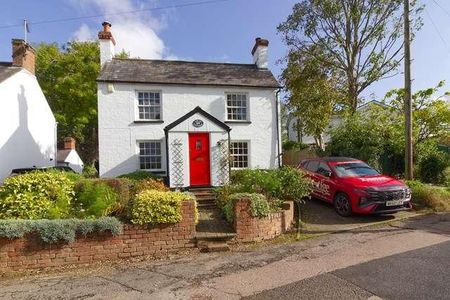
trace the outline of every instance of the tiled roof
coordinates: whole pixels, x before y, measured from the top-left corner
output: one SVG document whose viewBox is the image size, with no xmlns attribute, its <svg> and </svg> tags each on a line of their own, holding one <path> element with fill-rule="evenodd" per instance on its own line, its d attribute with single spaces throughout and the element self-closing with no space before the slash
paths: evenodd
<svg viewBox="0 0 450 300">
<path fill-rule="evenodd" d="M 0 83 L 7 79 L 13 75 L 21 70 L 21 68 L 12 66 L 12 63 L 2 62 L 0 62 Z"/>
<path fill-rule="evenodd" d="M 113 59 L 112 61 L 105 64 L 97 80 L 103 82 L 119 82 L 142 83 L 165 84 L 207 85 L 257 87 L 278 88 L 279 84 L 271 72 L 267 69 L 259 69 L 253 64 L 241 64 L 219 63 L 181 61 L 159 60 L 128 59 Z"/>
</svg>

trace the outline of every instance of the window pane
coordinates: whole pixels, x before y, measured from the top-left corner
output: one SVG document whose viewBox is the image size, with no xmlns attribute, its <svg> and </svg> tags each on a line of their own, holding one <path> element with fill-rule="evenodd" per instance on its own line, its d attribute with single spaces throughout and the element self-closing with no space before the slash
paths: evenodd
<svg viewBox="0 0 450 300">
<path fill-rule="evenodd" d="M 230 153 L 232 157 L 232 167 L 235 168 L 244 168 L 248 167 L 248 143 L 246 142 L 232 142 L 230 146 Z"/>
<path fill-rule="evenodd" d="M 246 94 L 227 94 L 227 119 L 230 120 L 247 120 L 247 103 Z"/>
</svg>

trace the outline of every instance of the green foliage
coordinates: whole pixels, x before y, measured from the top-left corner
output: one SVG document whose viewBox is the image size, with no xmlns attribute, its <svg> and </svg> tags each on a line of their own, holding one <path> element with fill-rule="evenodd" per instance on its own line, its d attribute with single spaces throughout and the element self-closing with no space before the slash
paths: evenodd
<svg viewBox="0 0 450 300">
<path fill-rule="evenodd" d="M 36 76 L 56 119 L 58 123 L 58 136 L 62 138 L 68 136 L 74 137 L 78 143 L 78 150 L 84 162 L 88 164 L 92 163 L 97 157 L 97 85 L 96 80 L 100 70 L 100 54 L 97 42 L 70 42 L 60 47 L 55 43 L 49 44 L 41 43 L 36 48 Z"/>
<path fill-rule="evenodd" d="M 339 80 L 332 73 L 328 72 L 325 67 L 316 56 L 323 56 L 316 48 L 315 55 L 311 55 L 307 51 L 291 50 L 287 58 L 287 65 L 283 72 L 281 77 L 284 83 L 286 91 L 288 92 L 287 103 L 292 115 L 298 118 L 294 130 L 315 137 L 316 145 L 320 150 L 324 148 L 323 134 L 329 126 L 332 116 L 338 106 L 344 102 L 344 93 L 339 90 Z"/>
<path fill-rule="evenodd" d="M 429 208 L 435 211 L 450 211 L 450 189 L 446 189 L 442 187 L 433 186 L 431 185 L 425 184 L 419 181 L 408 181 L 407 184 L 411 189 L 412 193 L 412 200 L 416 207 L 421 208 Z"/>
<path fill-rule="evenodd" d="M 83 171 L 83 176 L 86 178 L 97 178 L 98 176 L 98 172 L 94 165 L 95 164 L 88 164 L 84 166 Z"/>
<path fill-rule="evenodd" d="M 320 65 L 320 71 L 316 76 L 312 76 L 308 87 L 308 75 L 301 81 L 307 90 L 306 94 L 310 94 L 314 97 L 308 105 L 313 106 L 317 97 L 321 92 L 312 89 L 308 91 L 309 87 L 319 87 L 326 83 L 328 78 L 337 78 L 336 83 L 332 83 L 331 87 L 337 91 L 344 90 L 346 95 L 346 106 L 355 111 L 357 107 L 360 94 L 375 82 L 394 72 L 399 66 L 401 58 L 403 21 L 402 16 L 402 0 L 383 1 L 378 0 L 356 1 L 345 0 L 341 1 L 331 0 L 300 0 L 293 8 L 292 12 L 285 21 L 278 26 L 278 30 L 289 50 L 288 57 L 295 55 L 301 62 L 305 56 L 307 61 L 311 61 L 310 57 Z M 412 34 L 422 26 L 420 16 L 421 8 L 414 0 L 411 4 Z M 299 73 L 303 72 L 303 63 L 297 63 Z M 318 104 L 316 109 L 327 111 Z M 329 99 L 319 99 L 322 104 Z M 329 112 L 324 118 L 329 118 Z M 291 68 L 295 73 L 295 67 Z"/>
<path fill-rule="evenodd" d="M 283 143 L 282 147 L 283 151 L 295 150 L 299 150 L 308 149 L 309 147 L 309 145 L 300 142 L 287 140 L 285 141 L 283 141 Z"/>
<path fill-rule="evenodd" d="M 247 169 L 235 171 L 232 175 L 231 182 L 231 187 L 227 188 L 232 190 L 232 193 L 259 193 L 264 194 L 268 199 L 299 200 L 310 195 L 310 181 L 306 178 L 302 172 L 292 167 L 285 166 L 279 169 L 268 170 L 252 169 Z"/>
<path fill-rule="evenodd" d="M 132 185 L 132 192 L 133 196 L 136 195 L 145 190 L 169 191 L 169 188 L 159 179 L 142 179 L 144 180 L 135 181 Z"/>
<path fill-rule="evenodd" d="M 158 177 L 150 172 L 139 170 L 133 172 L 125 174 L 119 176 L 119 178 L 126 178 L 132 180 L 139 180 L 150 179 L 154 179 Z"/>
<path fill-rule="evenodd" d="M 131 212 L 131 222 L 134 224 L 138 224 L 142 225 L 147 224 L 154 224 L 177 223 L 182 220 L 181 209 L 181 203 L 188 200 L 193 201 L 193 199 L 187 194 L 179 192 L 166 192 L 154 190 L 145 190 L 137 195 L 133 202 Z"/>
<path fill-rule="evenodd" d="M 450 188 L 450 166 L 449 166 L 445 168 L 445 171 L 444 169 L 442 176 L 443 174 L 443 184 L 449 188 Z"/>
<path fill-rule="evenodd" d="M 446 154 L 435 151 L 421 160 L 419 163 L 419 177 L 422 182 L 433 183 L 445 183 L 445 177 L 444 172 L 446 168 L 450 166 L 450 158 Z"/>
<path fill-rule="evenodd" d="M 250 212 L 253 217 L 259 217 L 259 218 L 268 216 L 272 211 L 272 210 L 267 199 L 264 195 L 256 193 L 237 193 L 230 196 L 229 201 L 227 201 L 223 208 L 224 215 L 229 223 L 233 222 L 235 217 L 234 210 L 235 202 L 239 200 L 250 200 Z"/>
<path fill-rule="evenodd" d="M 291 167 L 285 167 L 275 170 L 246 169 L 233 172 L 230 184 L 219 188 L 215 190 L 217 198 L 216 202 L 218 206 L 223 212 L 228 221 L 233 220 L 234 210 L 234 203 L 232 199 L 239 198 L 239 196 L 243 196 L 253 195 L 250 200 L 255 201 L 252 205 L 255 212 L 255 216 L 263 216 L 266 206 L 272 212 L 279 210 L 284 200 L 292 200 L 300 203 L 310 195 L 311 187 L 310 180 L 304 176 L 303 172 Z M 264 204 L 262 201 L 261 195 L 264 197 Z"/>
<path fill-rule="evenodd" d="M 114 235 L 119 235 L 122 231 L 122 225 L 116 218 L 106 217 L 93 220 L 89 219 L 83 220 L 77 219 L 55 220 L 0 220 L 0 238 L 4 238 L 13 239 L 25 237 L 27 235 L 35 233 L 46 243 L 72 242 L 75 240 L 77 233 L 85 236 L 97 232 L 109 232 Z"/>
<path fill-rule="evenodd" d="M 105 182 L 97 180 L 92 180 L 86 179 L 77 183 L 75 187 L 75 199 L 73 204 L 74 214 L 78 217 L 84 218 L 89 217 L 99 217 L 108 215 L 111 211 L 112 206 L 117 202 L 119 197 L 117 192 Z"/>
<path fill-rule="evenodd" d="M 386 97 L 392 106 L 387 106 L 372 104 L 364 109 L 351 115 L 343 115 L 344 121 L 342 125 L 331 132 L 331 140 L 326 150 L 333 156 L 348 156 L 363 160 L 384 173 L 394 175 L 401 175 L 404 170 L 404 144 L 405 146 L 403 103 L 402 99 L 404 91 L 400 89 L 389 92 Z M 442 85 L 442 81 L 434 88 L 419 91 L 413 95 L 414 104 L 413 119 L 413 138 L 415 163 L 420 165 L 427 156 L 438 155 L 437 141 L 450 134 L 450 105 L 443 104 L 441 100 L 434 100 L 433 96 Z"/>
<path fill-rule="evenodd" d="M 0 218 L 5 219 L 38 219 L 47 218 L 52 219 L 61 218 L 65 218 L 69 216 L 71 202 L 73 198 L 73 183 L 67 176 L 67 172 L 52 172 L 36 171 L 7 178 L 4 183 L 0 188 Z"/>
</svg>

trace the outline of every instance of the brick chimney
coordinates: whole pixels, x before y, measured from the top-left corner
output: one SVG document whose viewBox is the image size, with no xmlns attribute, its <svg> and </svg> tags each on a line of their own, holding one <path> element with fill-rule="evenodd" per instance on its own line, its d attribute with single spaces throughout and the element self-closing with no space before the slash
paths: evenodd
<svg viewBox="0 0 450 300">
<path fill-rule="evenodd" d="M 114 38 L 111 32 L 111 23 L 105 21 L 102 23 L 103 29 L 104 30 L 100 31 L 99 31 L 98 35 L 100 47 L 100 62 L 102 67 L 106 62 L 111 61 L 115 54 L 115 48 L 114 50 L 115 42 Z"/>
<path fill-rule="evenodd" d="M 257 65 L 258 68 L 268 68 L 268 49 L 269 41 L 265 39 L 259 37 L 255 39 L 255 44 L 252 50 L 253 59 L 253 63 Z"/>
<path fill-rule="evenodd" d="M 75 150 L 76 143 L 74 138 L 70 137 L 66 137 L 65 139 L 64 137 L 64 150 Z"/>
<path fill-rule="evenodd" d="M 35 50 L 28 44 L 24 40 L 20 39 L 12 39 L 12 60 L 13 58 L 12 65 L 14 66 L 21 67 L 29 71 L 30 73 L 35 74 Z"/>
</svg>

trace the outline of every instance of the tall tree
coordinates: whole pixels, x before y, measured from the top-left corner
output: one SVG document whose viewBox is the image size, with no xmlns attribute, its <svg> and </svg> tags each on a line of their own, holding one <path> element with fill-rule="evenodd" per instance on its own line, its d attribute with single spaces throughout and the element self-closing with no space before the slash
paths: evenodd
<svg viewBox="0 0 450 300">
<path fill-rule="evenodd" d="M 319 59 L 315 59 L 319 54 L 312 56 L 307 53 L 303 53 L 300 51 L 292 52 L 287 56 L 287 65 L 281 76 L 288 94 L 288 105 L 293 115 L 297 116 L 298 122 L 297 126 L 302 126 L 298 130 L 305 134 L 313 136 L 317 147 L 323 151 L 325 147 L 323 138 L 323 134 L 329 125 L 333 114 L 338 106 L 342 103 L 343 95 L 339 88 L 340 84 L 338 79 L 328 72 Z"/>
<path fill-rule="evenodd" d="M 290 51 L 306 53 L 310 55 L 315 55 L 316 49 L 320 47 L 322 55 L 315 57 L 340 78 L 344 79 L 348 107 L 354 112 L 358 106 L 360 94 L 373 83 L 394 74 L 403 58 L 402 48 L 403 44 L 402 37 L 402 0 L 303 0 L 293 6 L 293 12 L 288 16 L 287 20 L 279 25 L 278 30 L 281 34 Z M 421 21 L 419 15 L 421 8 L 413 3 L 413 28 L 417 31 L 421 26 Z"/>
<path fill-rule="evenodd" d="M 53 112 L 58 123 L 58 140 L 60 141 L 67 136 L 73 136 L 77 141 L 77 148 L 86 165 L 92 163 L 98 158 L 97 141 L 97 88 L 96 79 L 99 73 L 100 67 L 99 49 L 97 42 L 70 42 L 60 48 L 56 43 L 50 44 L 41 43 L 37 47 L 36 76 Z"/>
</svg>

